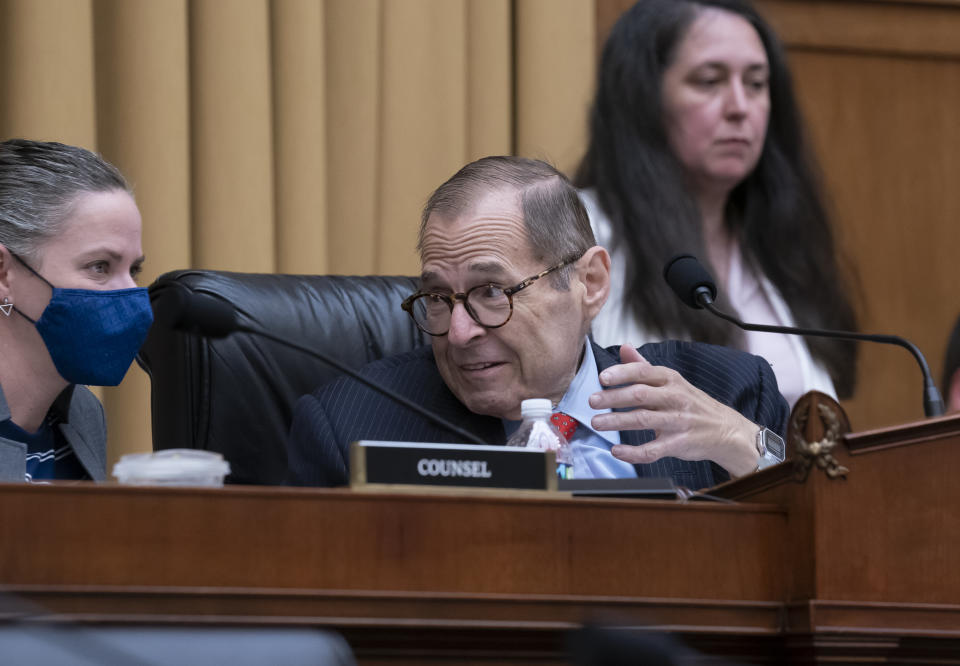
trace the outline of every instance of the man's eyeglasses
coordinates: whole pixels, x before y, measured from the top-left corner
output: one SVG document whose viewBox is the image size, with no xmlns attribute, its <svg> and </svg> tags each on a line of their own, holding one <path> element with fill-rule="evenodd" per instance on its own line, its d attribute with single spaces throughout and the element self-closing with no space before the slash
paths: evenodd
<svg viewBox="0 0 960 666">
<path fill-rule="evenodd" d="M 449 330 L 453 308 L 457 302 L 463 302 L 465 309 L 472 319 L 485 328 L 499 328 L 508 322 L 513 312 L 512 296 L 546 275 L 577 261 L 583 254 L 578 254 L 559 263 L 510 287 L 504 288 L 492 283 L 480 284 L 463 293 L 448 294 L 429 292 L 416 292 L 402 302 L 401 306 L 404 311 L 408 312 L 420 329 L 431 336 L 445 336 Z"/>
</svg>

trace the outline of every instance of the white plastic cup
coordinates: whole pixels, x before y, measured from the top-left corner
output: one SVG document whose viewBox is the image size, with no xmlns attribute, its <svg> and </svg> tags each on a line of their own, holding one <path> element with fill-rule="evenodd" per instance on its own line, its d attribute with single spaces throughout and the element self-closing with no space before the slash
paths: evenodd
<svg viewBox="0 0 960 666">
<path fill-rule="evenodd" d="M 151 453 L 129 454 L 125 455 L 114 465 L 113 474 L 121 484 L 138 485 L 223 487 L 225 477 L 230 471 L 229 463 L 218 453 L 193 449 L 167 449 Z"/>
</svg>

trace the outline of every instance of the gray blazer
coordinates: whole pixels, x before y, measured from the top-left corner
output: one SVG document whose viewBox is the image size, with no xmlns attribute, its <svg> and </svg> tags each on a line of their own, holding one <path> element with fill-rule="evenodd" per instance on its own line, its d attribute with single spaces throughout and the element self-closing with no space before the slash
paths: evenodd
<svg viewBox="0 0 960 666">
<path fill-rule="evenodd" d="M 61 432 L 92 479 L 101 481 L 106 479 L 106 422 L 103 408 L 100 402 L 86 387 L 71 385 L 60 394 L 49 411 L 57 417 Z M 26 471 L 26 444 L 0 437 L 0 482 L 24 482 Z M 11 414 L 2 390 L 0 388 L 0 421 L 9 419 Z"/>
</svg>

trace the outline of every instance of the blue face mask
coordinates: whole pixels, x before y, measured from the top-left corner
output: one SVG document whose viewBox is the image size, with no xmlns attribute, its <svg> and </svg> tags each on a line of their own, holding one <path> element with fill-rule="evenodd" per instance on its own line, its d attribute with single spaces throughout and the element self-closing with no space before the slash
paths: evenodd
<svg viewBox="0 0 960 666">
<path fill-rule="evenodd" d="M 145 339 L 154 318 L 147 288 L 134 288 L 106 291 L 79 289 L 63 289 L 55 287 L 17 256 L 12 255 L 29 270 L 52 288 L 52 297 L 39 319 L 33 320 L 14 307 L 18 313 L 34 324 L 44 342 L 58 372 L 67 381 L 76 384 L 114 386 L 120 383 Z"/>
</svg>

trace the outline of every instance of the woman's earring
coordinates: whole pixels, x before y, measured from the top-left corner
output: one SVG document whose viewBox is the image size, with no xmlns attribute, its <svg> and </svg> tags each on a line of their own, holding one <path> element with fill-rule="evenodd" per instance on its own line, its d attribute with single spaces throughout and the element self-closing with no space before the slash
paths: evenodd
<svg viewBox="0 0 960 666">
<path fill-rule="evenodd" d="M 2 300 L 2 304 L 0 304 L 0 310 L 5 316 L 9 317 L 11 313 L 13 306 L 8 297 L 4 297 Z"/>
</svg>

